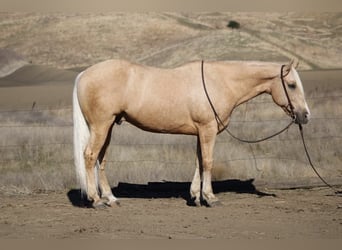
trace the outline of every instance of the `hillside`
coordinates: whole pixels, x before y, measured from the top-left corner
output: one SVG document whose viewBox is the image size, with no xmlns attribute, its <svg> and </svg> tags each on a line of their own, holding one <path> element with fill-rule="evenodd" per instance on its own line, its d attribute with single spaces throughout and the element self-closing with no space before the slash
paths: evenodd
<svg viewBox="0 0 342 250">
<path fill-rule="evenodd" d="M 103 14 L 85 13 L 0 13 L 0 47 L 12 50 L 35 64 L 52 66 L 58 68 L 76 68 L 88 66 L 100 61 L 112 58 L 123 58 L 137 62 L 155 66 L 170 67 L 189 61 L 198 59 L 213 60 L 245 60 L 284 61 L 296 56 L 301 62 L 301 69 L 319 69 L 342 68 L 341 52 L 342 14 L 337 13 L 190 13 L 108 13 Z M 233 20 L 241 24 L 239 29 L 228 28 L 227 24 Z"/>
</svg>

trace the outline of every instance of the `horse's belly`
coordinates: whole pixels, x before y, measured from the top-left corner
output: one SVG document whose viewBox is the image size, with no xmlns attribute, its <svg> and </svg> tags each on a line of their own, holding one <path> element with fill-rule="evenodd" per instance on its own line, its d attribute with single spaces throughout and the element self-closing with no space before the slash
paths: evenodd
<svg viewBox="0 0 342 250">
<path fill-rule="evenodd" d="M 182 134 L 188 134 L 193 135 L 197 134 L 197 130 L 192 121 L 180 120 L 176 118 L 170 120 L 170 117 L 166 118 L 165 116 L 157 116 L 159 115 L 149 117 L 137 116 L 138 117 L 127 115 L 126 120 L 130 123 L 142 129 L 147 131 L 159 133 Z"/>
</svg>

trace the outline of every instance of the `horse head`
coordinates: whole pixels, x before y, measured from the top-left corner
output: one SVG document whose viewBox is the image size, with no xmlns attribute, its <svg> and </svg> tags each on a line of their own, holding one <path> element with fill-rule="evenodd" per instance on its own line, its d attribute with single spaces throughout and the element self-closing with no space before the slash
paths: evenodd
<svg viewBox="0 0 342 250">
<path fill-rule="evenodd" d="M 292 60 L 289 64 L 283 65 L 280 70 L 280 76 L 281 77 L 277 76 L 274 81 L 271 88 L 271 94 L 273 99 L 275 103 L 279 106 L 290 116 L 294 119 L 296 123 L 302 124 L 306 124 L 309 120 L 310 116 L 310 111 L 306 102 L 304 92 L 303 86 L 297 71 L 295 70 L 298 65 L 298 60 Z"/>
</svg>

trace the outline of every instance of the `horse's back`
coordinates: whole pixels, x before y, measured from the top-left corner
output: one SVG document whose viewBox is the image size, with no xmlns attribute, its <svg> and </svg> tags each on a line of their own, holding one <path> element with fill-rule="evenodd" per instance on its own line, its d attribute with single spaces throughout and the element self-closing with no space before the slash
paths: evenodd
<svg viewBox="0 0 342 250">
<path fill-rule="evenodd" d="M 83 90 L 80 98 L 84 100 L 82 104 L 89 111 L 87 116 L 94 116 L 105 115 L 110 116 L 124 114 L 126 119 L 139 127 L 158 132 L 166 132 L 177 133 L 186 130 L 187 133 L 195 133 L 195 127 L 193 122 L 202 106 L 207 106 L 206 98 L 198 98 L 203 96 L 202 90 L 200 70 L 200 64 L 196 63 L 189 63 L 176 68 L 168 69 L 145 66 L 133 63 L 123 60 L 109 60 L 97 64 L 87 69 L 82 76 L 81 83 Z"/>
</svg>

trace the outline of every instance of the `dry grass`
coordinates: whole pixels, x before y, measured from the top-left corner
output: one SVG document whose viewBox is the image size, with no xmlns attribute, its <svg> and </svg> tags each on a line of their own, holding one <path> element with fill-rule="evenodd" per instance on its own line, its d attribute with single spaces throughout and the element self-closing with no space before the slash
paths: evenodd
<svg viewBox="0 0 342 250">
<path fill-rule="evenodd" d="M 75 184 L 74 170 L 72 167 L 72 147 L 70 139 L 72 135 L 70 116 L 71 109 L 61 109 L 59 110 L 31 111 L 23 111 L 1 112 L 0 115 L 1 120 L 0 131 L 1 142 L 0 144 L 1 184 L 2 188 L 8 187 L 19 192 L 27 192 L 37 190 L 58 190 L 70 187 Z"/>
</svg>

